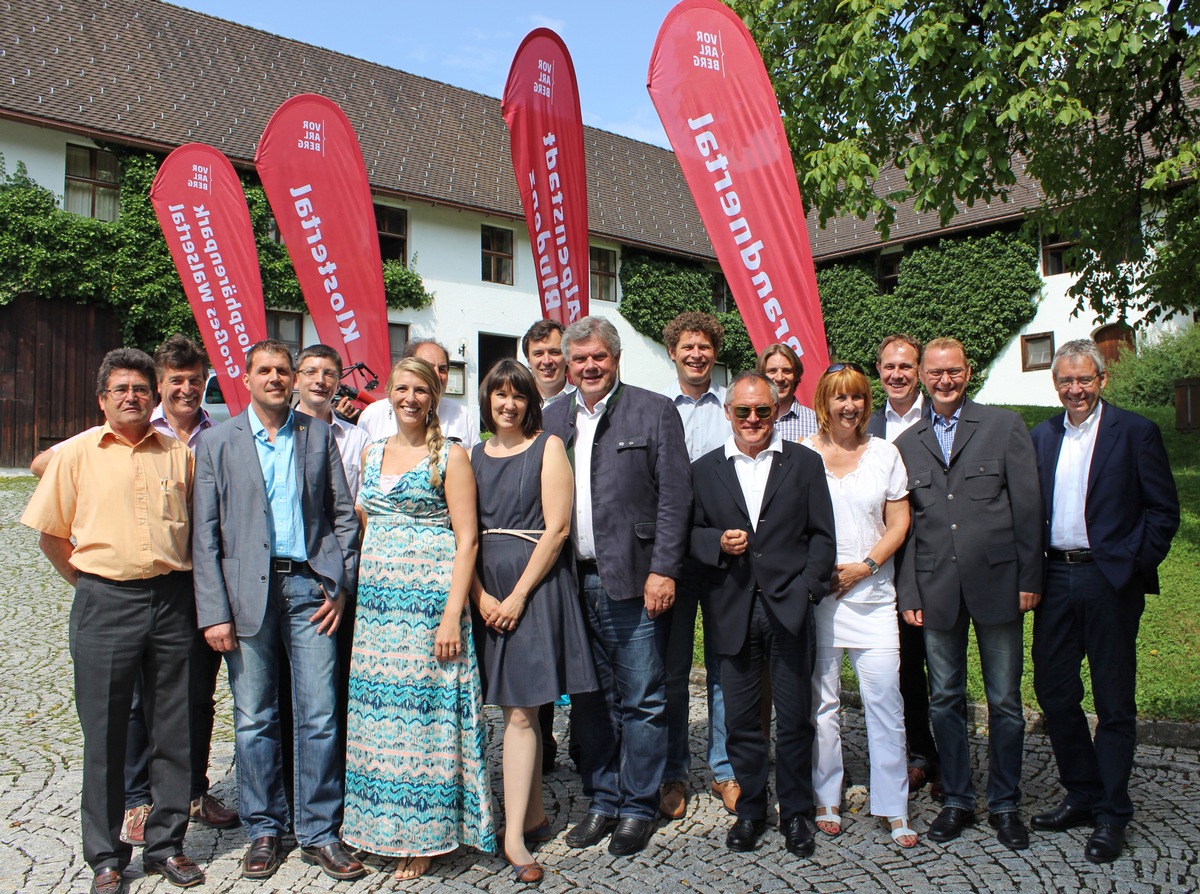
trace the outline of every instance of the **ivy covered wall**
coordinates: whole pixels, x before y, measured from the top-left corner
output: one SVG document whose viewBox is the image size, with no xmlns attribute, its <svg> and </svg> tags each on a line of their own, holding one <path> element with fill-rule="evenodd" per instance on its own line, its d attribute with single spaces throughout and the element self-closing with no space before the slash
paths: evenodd
<svg viewBox="0 0 1200 894">
<path fill-rule="evenodd" d="M 1037 249 L 1014 233 L 998 232 L 983 236 L 948 239 L 916 249 L 901 260 L 898 281 L 890 295 L 880 292 L 872 263 L 849 262 L 829 265 L 818 271 L 817 280 L 831 356 L 873 371 L 876 349 L 883 337 L 894 332 L 907 332 L 924 341 L 940 336 L 953 336 L 965 343 L 972 366 L 981 373 L 1035 314 L 1042 288 Z M 661 342 L 662 327 L 678 313 L 689 310 L 712 311 L 715 274 L 698 264 L 641 252 L 623 252 L 620 276 L 622 288 L 621 312 L 638 331 Z M 739 314 L 732 312 L 717 314 L 726 328 L 726 344 L 720 359 L 728 365 L 731 374 L 753 366 L 755 358 Z M 983 374 L 972 380 L 973 391 L 983 384 Z"/>
<path fill-rule="evenodd" d="M 179 331 L 198 339 L 198 331 L 149 199 L 149 189 L 163 157 L 115 148 L 120 170 L 120 216 L 115 222 L 102 222 L 62 211 L 53 192 L 30 180 L 21 164 L 9 175 L 0 156 L 0 305 L 22 295 L 112 305 L 120 321 L 125 344 L 151 350 L 166 336 Z M 303 298 L 285 247 L 271 239 L 271 211 L 264 192 L 253 175 L 241 174 L 256 240 L 266 307 L 304 311 Z M 435 297 L 426 290 L 419 274 L 395 260 L 384 262 L 385 297 L 389 308 L 425 308 Z"/>
</svg>

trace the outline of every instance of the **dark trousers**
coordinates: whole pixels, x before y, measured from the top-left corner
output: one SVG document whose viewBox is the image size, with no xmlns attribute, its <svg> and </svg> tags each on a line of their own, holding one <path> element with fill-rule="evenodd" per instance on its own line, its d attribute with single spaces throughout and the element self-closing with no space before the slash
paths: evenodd
<svg viewBox="0 0 1200 894">
<path fill-rule="evenodd" d="M 196 628 L 195 607 L 190 573 L 175 573 L 148 580 L 117 582 L 81 573 L 69 621 L 70 650 L 74 665 L 76 704 L 84 739 L 83 784 L 81 807 L 84 857 L 93 871 L 110 867 L 124 870 L 133 849 L 119 840 L 124 809 L 126 736 L 136 680 L 142 680 L 144 712 L 149 739 L 149 769 L 153 807 L 145 825 L 144 861 L 160 861 L 181 852 L 188 821 L 190 774 L 190 719 L 189 665 Z"/>
<path fill-rule="evenodd" d="M 215 693 L 222 656 L 209 647 L 201 631 L 197 631 L 190 663 L 191 717 L 191 780 L 190 799 L 194 801 L 207 793 L 210 786 L 208 771 L 215 714 Z M 143 708 L 140 677 L 135 687 L 134 699 L 129 719 L 125 768 L 125 810 L 151 803 L 149 768 L 149 742 Z"/>
<path fill-rule="evenodd" d="M 1136 639 L 1145 601 L 1143 593 L 1132 589 L 1122 592 L 1114 589 L 1094 563 L 1076 564 L 1049 562 L 1046 591 L 1035 613 L 1032 650 L 1035 686 L 1069 805 L 1094 810 L 1097 822 L 1125 827 L 1134 813 L 1128 789 L 1136 745 Z M 1084 692 L 1080 671 L 1084 656 L 1089 662 L 1093 697 L 1098 720 L 1094 741 L 1081 704 Z"/>
<path fill-rule="evenodd" d="M 901 617 L 899 621 L 899 642 L 900 660 L 899 683 L 904 706 L 904 717 L 909 765 L 920 767 L 928 772 L 935 771 L 938 763 L 937 751 L 932 732 L 929 711 L 929 687 L 926 672 L 926 660 L 924 636 L 922 628 L 907 624 Z"/>
<path fill-rule="evenodd" d="M 809 815 L 813 812 L 812 755 L 815 732 L 812 713 L 812 683 L 815 649 L 815 632 L 812 613 L 807 614 L 799 635 L 794 635 L 773 617 L 760 596 L 755 597 L 746 641 L 736 655 L 725 657 L 722 664 L 728 755 L 741 791 L 737 806 L 738 816 L 756 821 L 765 819 L 768 801 L 769 745 L 763 735 L 761 722 L 762 670 L 765 664 L 770 670 L 776 718 L 776 790 L 779 801 L 780 819 L 784 822 L 797 815 Z"/>
</svg>

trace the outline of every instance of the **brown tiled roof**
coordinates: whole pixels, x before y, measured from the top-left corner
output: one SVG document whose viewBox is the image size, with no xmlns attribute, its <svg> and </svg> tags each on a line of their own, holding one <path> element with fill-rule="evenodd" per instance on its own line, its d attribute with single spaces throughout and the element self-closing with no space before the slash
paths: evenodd
<svg viewBox="0 0 1200 894">
<path fill-rule="evenodd" d="M 0 0 L 0 117 L 59 127 L 95 138 L 165 151 L 192 140 L 214 145 L 239 165 L 251 164 L 259 136 L 273 111 L 292 94 L 321 93 L 341 105 L 358 133 L 373 190 L 404 199 L 453 206 L 520 220 L 522 215 L 509 153 L 509 139 L 497 99 L 153 0 Z M 674 155 L 657 147 L 593 128 L 585 128 L 591 233 L 620 243 L 706 259 L 715 257 Z M 817 260 L 870 250 L 881 243 L 872 219 L 837 218 L 819 232 L 810 213 L 807 224 Z M 1027 182 L 1014 192 L 1014 201 L 966 208 L 952 222 L 953 229 L 973 228 L 1016 217 L 1038 197 Z M 917 215 L 907 206 L 898 209 L 891 242 L 926 238 L 942 230 L 936 214 Z M 881 177 L 881 191 L 888 191 L 887 178 L 902 175 L 893 170 Z"/>
<path fill-rule="evenodd" d="M 259 136 L 274 110 L 291 95 L 306 92 L 322 93 L 340 105 L 357 131 L 373 189 L 405 199 L 464 208 L 521 220 L 522 214 L 509 152 L 509 139 L 497 99 L 153 0 L 0 0 L 0 116 L 60 127 L 101 139 L 165 150 L 190 141 L 208 142 L 242 165 L 252 162 Z M 714 255 L 673 153 L 593 128 L 585 128 L 590 226 L 594 235 L 627 244 L 709 259 Z"/>
</svg>

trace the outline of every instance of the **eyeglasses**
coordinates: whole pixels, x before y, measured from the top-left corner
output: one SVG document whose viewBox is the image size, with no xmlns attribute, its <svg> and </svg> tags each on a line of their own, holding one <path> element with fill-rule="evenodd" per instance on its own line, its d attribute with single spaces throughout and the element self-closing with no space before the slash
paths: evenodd
<svg viewBox="0 0 1200 894">
<path fill-rule="evenodd" d="M 939 381 L 944 377 L 948 377 L 952 380 L 957 381 L 963 379 L 967 372 L 966 368 L 960 367 L 955 368 L 928 370 L 925 371 L 925 376 L 934 381 Z"/>
<path fill-rule="evenodd" d="M 863 368 L 857 364 L 853 363 L 836 363 L 829 366 L 825 371 L 826 375 L 849 369 L 860 374 L 865 375 Z"/>
<path fill-rule="evenodd" d="M 775 409 L 773 405 L 758 405 L 753 407 L 749 406 L 740 405 L 732 407 L 732 412 L 735 417 L 740 420 L 744 420 L 748 419 L 752 411 L 758 419 L 767 419 L 771 417 Z"/>
<path fill-rule="evenodd" d="M 340 378 L 336 371 L 311 367 L 305 367 L 299 371 L 301 375 L 307 378 L 319 378 L 326 381 L 336 381 Z"/>
<path fill-rule="evenodd" d="M 1073 385 L 1077 385 L 1084 388 L 1090 387 L 1099 379 L 1099 375 L 1085 375 L 1083 376 L 1067 377 L 1055 378 L 1055 385 L 1058 390 L 1065 390 L 1069 388 Z"/>
<path fill-rule="evenodd" d="M 152 393 L 151 387 L 144 385 L 138 385 L 130 386 L 123 385 L 108 389 L 104 392 L 119 400 L 123 399 L 130 394 L 139 400 L 149 398 Z"/>
</svg>

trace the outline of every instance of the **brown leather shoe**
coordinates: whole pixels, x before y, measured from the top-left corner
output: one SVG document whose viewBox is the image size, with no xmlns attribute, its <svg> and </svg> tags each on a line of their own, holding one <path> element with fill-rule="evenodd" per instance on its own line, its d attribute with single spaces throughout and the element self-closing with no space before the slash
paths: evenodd
<svg viewBox="0 0 1200 894">
<path fill-rule="evenodd" d="M 95 873 L 90 889 L 90 894 L 121 894 L 124 888 L 124 882 L 121 871 L 113 867 L 104 867 Z"/>
<path fill-rule="evenodd" d="M 262 879 L 267 878 L 274 874 L 282 862 L 282 850 L 279 838 L 275 836 L 262 836 L 252 840 L 243 863 L 242 875 L 247 878 Z"/>
<path fill-rule="evenodd" d="M 195 886 L 204 882 L 205 878 L 203 871 L 188 857 L 183 854 L 178 854 L 161 861 L 144 862 L 143 869 L 146 874 L 158 874 L 163 876 L 168 882 L 177 887 L 186 888 Z"/>
<path fill-rule="evenodd" d="M 151 809 L 151 804 L 143 804 L 125 811 L 120 836 L 122 842 L 136 846 L 144 846 L 145 824 Z"/>
<path fill-rule="evenodd" d="M 239 824 L 239 818 L 237 812 L 228 808 L 217 798 L 210 794 L 206 793 L 190 803 L 190 821 L 214 828 L 222 829 L 231 828 Z"/>
<path fill-rule="evenodd" d="M 302 847 L 302 861 L 308 864 L 320 866 L 326 875 L 337 880 L 352 880 L 366 875 L 366 869 L 360 861 L 348 853 L 340 841 L 335 841 L 322 847 Z"/>
<path fill-rule="evenodd" d="M 712 793 L 722 800 L 724 808 L 731 814 L 737 815 L 737 802 L 742 791 L 736 779 L 729 779 L 721 782 L 714 781 L 711 786 Z"/>
<path fill-rule="evenodd" d="M 664 784 L 661 789 L 660 796 L 659 812 L 665 819 L 680 819 L 686 814 L 686 784 L 682 781 L 672 781 Z"/>
</svg>

